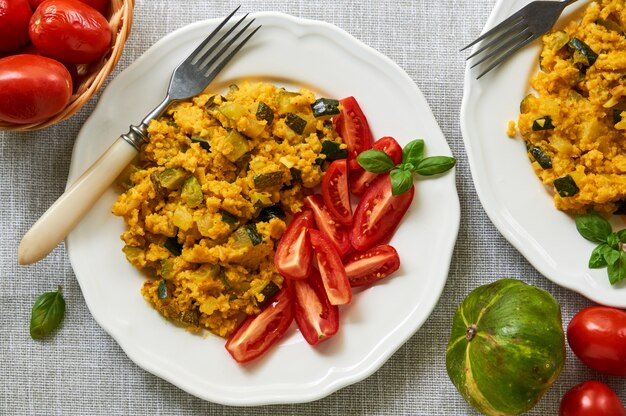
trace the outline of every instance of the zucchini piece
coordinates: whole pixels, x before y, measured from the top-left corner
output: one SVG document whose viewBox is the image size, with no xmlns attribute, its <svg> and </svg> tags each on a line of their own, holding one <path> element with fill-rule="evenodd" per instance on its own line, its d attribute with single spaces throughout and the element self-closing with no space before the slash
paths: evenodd
<svg viewBox="0 0 626 416">
<path fill-rule="evenodd" d="M 160 273 L 162 278 L 167 280 L 173 278 L 175 274 L 175 262 L 173 258 L 165 258 L 167 259 L 162 259 L 160 262 Z"/>
<path fill-rule="evenodd" d="M 140 247 L 134 246 L 125 245 L 122 250 L 126 257 L 128 261 L 132 264 L 134 264 L 134 261 L 138 261 L 144 254 L 144 249 Z"/>
<path fill-rule="evenodd" d="M 260 294 L 264 295 L 264 300 L 260 303 L 260 307 L 265 305 L 271 301 L 273 297 L 280 289 L 274 282 L 270 280 L 261 291 Z"/>
<path fill-rule="evenodd" d="M 218 106 L 218 111 L 226 117 L 231 120 L 237 120 L 244 116 L 246 112 L 246 108 L 242 105 L 236 102 L 228 102 L 228 101 Z"/>
<path fill-rule="evenodd" d="M 555 179 L 553 183 L 555 188 L 561 197 L 567 197 L 572 196 L 578 193 L 579 189 L 572 177 L 569 175 L 565 175 L 565 176 Z"/>
<path fill-rule="evenodd" d="M 269 125 L 273 122 L 274 118 L 274 114 L 272 110 L 268 105 L 263 102 L 259 102 L 256 113 L 256 118 L 259 120 L 264 120 L 268 123 L 266 124 Z"/>
<path fill-rule="evenodd" d="M 264 188 L 275 186 L 282 184 L 283 176 L 282 171 L 271 172 L 262 174 L 258 174 L 253 176 L 253 180 L 255 188 L 259 189 Z"/>
<path fill-rule="evenodd" d="M 520 103 L 520 113 L 524 114 L 530 112 L 532 109 L 534 104 L 536 103 L 537 99 L 534 94 L 528 94 L 528 95 L 524 97 Z"/>
<path fill-rule="evenodd" d="M 568 44 L 574 51 L 574 63 L 581 63 L 586 66 L 590 66 L 594 64 L 599 55 L 591 49 L 588 45 L 578 38 L 575 37 L 570 40 Z"/>
<path fill-rule="evenodd" d="M 302 182 L 302 173 L 299 169 L 295 168 L 290 168 L 290 172 L 292 179 L 292 181 Z"/>
<path fill-rule="evenodd" d="M 339 101 L 335 99 L 319 98 L 311 105 L 314 117 L 318 118 L 321 117 L 331 117 L 339 114 Z"/>
<path fill-rule="evenodd" d="M 278 110 L 279 114 L 285 114 L 297 111 L 297 106 L 291 103 L 292 98 L 300 96 L 300 94 L 293 92 L 286 91 L 282 91 L 278 93 Z"/>
<path fill-rule="evenodd" d="M 221 217 L 222 221 L 230 225 L 234 225 L 238 223 L 239 219 L 234 215 L 224 210 L 220 210 Z"/>
<path fill-rule="evenodd" d="M 204 149 L 209 152 L 211 151 L 211 147 L 209 142 L 207 138 L 199 136 L 193 136 L 189 139 L 193 142 L 198 143 Z"/>
<path fill-rule="evenodd" d="M 616 124 L 622 121 L 622 113 L 626 111 L 625 109 L 620 109 L 614 108 L 613 111 L 612 116 L 613 114 L 613 123 Z"/>
<path fill-rule="evenodd" d="M 285 124 L 290 128 L 297 134 L 303 134 L 304 131 L 307 125 L 307 121 L 301 117 L 294 113 L 291 112 L 286 115 L 285 120 Z"/>
<path fill-rule="evenodd" d="M 179 243 L 177 238 L 175 237 L 168 237 L 163 246 L 175 256 L 179 256 L 182 254 L 182 250 L 183 246 Z"/>
<path fill-rule="evenodd" d="M 167 299 L 169 296 L 167 285 L 165 280 L 161 279 L 159 282 L 158 287 L 158 298 L 164 300 L 162 299 Z"/>
<path fill-rule="evenodd" d="M 211 263 L 205 263 L 200 265 L 200 267 L 191 273 L 195 276 L 204 279 L 215 278 L 220 278 L 221 267 L 220 265 Z"/>
<path fill-rule="evenodd" d="M 271 195 L 267 192 L 253 192 L 251 195 L 250 201 L 255 208 L 261 208 L 272 205 Z"/>
<path fill-rule="evenodd" d="M 163 189 L 174 190 L 179 189 L 182 185 L 187 176 L 186 170 L 182 168 L 169 168 L 159 172 L 155 172 L 151 175 L 151 179 L 157 188 L 157 192 Z"/>
<path fill-rule="evenodd" d="M 193 309 L 192 310 L 188 310 L 182 311 L 179 318 L 181 323 L 192 326 L 198 326 L 199 322 L 199 314 L 197 310 Z"/>
<path fill-rule="evenodd" d="M 184 181 L 181 192 L 181 198 L 190 208 L 194 208 L 201 204 L 204 200 L 204 196 L 202 192 L 201 185 L 194 175 L 190 176 Z"/>
<path fill-rule="evenodd" d="M 550 116 L 546 116 L 535 119 L 533 122 L 532 127 L 532 131 L 537 131 L 554 129 L 555 127 Z"/>
<path fill-rule="evenodd" d="M 246 137 L 237 131 L 233 129 L 228 132 L 228 133 L 224 140 L 230 144 L 233 148 L 226 154 L 223 155 L 232 162 L 236 161 L 246 154 L 250 150 L 250 146 Z"/>
<path fill-rule="evenodd" d="M 348 149 L 342 149 L 338 143 L 328 140 L 322 141 L 322 146 L 321 153 L 326 154 L 326 159 L 324 160 L 331 162 L 335 160 L 342 159 L 346 159 L 348 156 Z"/>
<path fill-rule="evenodd" d="M 239 91 L 239 87 L 238 85 L 233 83 L 234 84 L 230 84 L 228 88 L 228 93 L 231 93 Z"/>
<path fill-rule="evenodd" d="M 529 152 L 537 162 L 543 169 L 548 169 L 552 168 L 552 162 L 550 156 L 544 152 L 539 146 L 534 146 L 530 148 Z"/>
<path fill-rule="evenodd" d="M 599 18 L 595 23 L 601 26 L 602 26 L 609 31 L 613 31 L 616 32 L 621 35 L 624 35 L 624 29 L 620 24 L 613 20 L 609 19 L 605 19 Z"/>
<path fill-rule="evenodd" d="M 263 241 L 261 237 L 256 228 L 255 224 L 247 224 L 237 229 L 233 234 L 234 244 L 235 248 L 247 247 L 251 247 L 259 244 Z"/>
<path fill-rule="evenodd" d="M 267 222 L 274 218 L 279 218 L 283 219 L 287 216 L 279 204 L 275 204 L 262 209 L 256 219 L 257 221 L 262 222 Z"/>
<path fill-rule="evenodd" d="M 546 45 L 549 49 L 556 51 L 560 50 L 562 48 L 567 45 L 570 39 L 568 34 L 565 31 L 559 30 L 550 35 L 549 39 Z"/>
</svg>

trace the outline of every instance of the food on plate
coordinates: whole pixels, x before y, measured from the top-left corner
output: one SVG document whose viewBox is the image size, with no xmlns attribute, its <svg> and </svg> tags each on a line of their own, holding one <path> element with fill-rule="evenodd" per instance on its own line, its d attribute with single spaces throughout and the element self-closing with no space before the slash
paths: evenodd
<svg viewBox="0 0 626 416">
<path fill-rule="evenodd" d="M 64 317 L 65 311 L 65 301 L 62 295 L 60 286 L 57 291 L 51 292 L 47 292 L 39 296 L 32 308 L 30 326 L 30 334 L 32 339 L 40 339 L 48 335 L 56 329 L 61 323 Z"/>
<path fill-rule="evenodd" d="M 78 0 L 46 0 L 36 9 L 30 21 L 29 33 L 31 41 L 43 55 L 53 58 L 65 63 L 76 64 L 87 64 L 98 60 L 110 49 L 112 38 L 112 33 L 108 22 L 104 16 L 93 8 Z"/>
<path fill-rule="evenodd" d="M 321 184 L 326 161 L 322 148 L 326 140 L 345 148 L 326 114 L 315 117 L 312 106 L 317 101 L 312 91 L 291 92 L 266 83 L 244 83 L 231 86 L 225 95 L 203 94 L 188 101 L 172 105 L 164 116 L 149 123 L 149 141 L 142 149 L 137 170 L 130 177 L 132 186 L 120 196 L 113 208 L 113 213 L 124 217 L 129 229 L 122 235 L 125 244 L 124 251 L 130 262 L 150 275 L 142 289 L 143 296 L 164 316 L 192 330 L 207 329 L 221 336 L 231 335 L 244 315 L 257 315 L 283 284 L 283 278 L 275 267 L 274 247 L 285 231 L 287 216 L 301 212 L 304 207 L 303 198 Z M 300 255 L 287 246 L 285 268 L 288 274 L 297 278 Z M 293 239 L 306 238 L 295 232 Z M 243 344 L 232 341 L 231 346 Z"/>
<path fill-rule="evenodd" d="M 346 256 L 344 263 L 346 274 L 350 283 L 351 287 L 364 286 L 370 285 L 387 277 L 397 270 L 400 265 L 400 260 L 397 252 L 391 245 L 378 245 L 366 251 L 356 251 Z"/>
<path fill-rule="evenodd" d="M 34 55 L 12 55 L 0 59 L 0 120 L 5 122 L 25 124 L 44 120 L 62 111 L 68 103 L 72 94 L 72 77 L 64 65 L 52 59 Z"/>
<path fill-rule="evenodd" d="M 589 3 L 580 21 L 571 21 L 563 29 L 550 32 L 542 37 L 543 47 L 540 58 L 540 72 L 531 78 L 530 85 L 535 90 L 521 101 L 518 129 L 526 144 L 532 167 L 542 183 L 553 191 L 555 207 L 571 214 L 592 210 L 605 214 L 613 213 L 620 209 L 626 198 L 626 82 L 623 75 L 626 68 L 626 40 L 624 36 L 626 25 L 626 6 L 622 0 L 603 0 Z"/>
<path fill-rule="evenodd" d="M 105 14 L 110 0 L 78 0 L 90 6 L 98 11 L 103 14 Z M 39 5 L 46 0 L 28 0 L 33 10 L 35 10 Z"/>
<path fill-rule="evenodd" d="M 0 54 L 14 51 L 26 45 L 29 41 L 28 29 L 30 19 L 32 15 L 32 10 L 27 0 L 0 0 Z"/>
<path fill-rule="evenodd" d="M 358 103 L 354 97 L 351 96 L 340 100 L 341 110 L 339 116 L 334 119 L 335 127 L 347 146 L 348 154 L 348 159 L 353 159 L 362 152 L 372 147 L 373 137 L 367 119 Z"/>
<path fill-rule="evenodd" d="M 566 393 L 561 400 L 560 407 L 559 416 L 626 416 L 626 412 L 619 398 L 613 390 L 605 384 L 594 380 L 590 380 L 579 384 L 575 386 Z"/>
<path fill-rule="evenodd" d="M 455 313 L 446 354 L 446 365 L 448 374 L 455 386 L 468 403 L 485 415 L 512 415 L 527 411 L 535 405 L 558 377 L 565 361 L 565 337 L 563 331 L 559 304 L 548 292 L 514 279 L 500 279 L 493 283 L 481 286 L 472 291 L 459 306 Z"/>
<path fill-rule="evenodd" d="M 617 376 L 626 376 L 626 312 L 619 309 L 602 306 L 592 306 L 581 310 L 571 320 L 567 329 L 567 340 L 574 354 L 588 367 L 594 370 L 605 374 Z"/>
</svg>

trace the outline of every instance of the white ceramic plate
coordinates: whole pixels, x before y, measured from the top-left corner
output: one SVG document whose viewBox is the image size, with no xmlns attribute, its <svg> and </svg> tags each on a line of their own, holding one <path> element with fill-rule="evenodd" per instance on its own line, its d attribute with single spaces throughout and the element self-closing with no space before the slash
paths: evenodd
<svg viewBox="0 0 626 416">
<path fill-rule="evenodd" d="M 536 41 L 504 64 L 478 80 L 474 79 L 481 68 L 467 69 L 465 75 L 465 89 L 461 112 L 461 128 L 476 189 L 483 206 L 491 220 L 508 241 L 517 248 L 540 273 L 557 284 L 575 291 L 598 303 L 626 308 L 626 287 L 621 284 L 611 288 L 606 269 L 591 270 L 587 266 L 588 260 L 595 245 L 581 237 L 575 226 L 574 218 L 555 209 L 551 194 L 547 191 L 533 172 L 526 154 L 525 144 L 521 138 L 509 139 L 506 134 L 508 120 L 518 121 L 520 101 L 531 91 L 528 82 L 530 76 L 538 71 L 538 58 L 541 48 L 540 41 Z M 527 4 L 530 0 L 499 0 L 485 27 L 490 28 Z M 589 2 L 582 1 L 568 7 L 556 26 L 579 16 L 581 11 Z"/>
<path fill-rule="evenodd" d="M 115 339 L 133 361 L 146 370 L 203 399 L 229 405 L 251 405 L 304 402 L 320 398 L 372 374 L 424 323 L 438 301 L 446 279 L 460 220 L 459 204 L 453 171 L 439 178 L 417 181 L 416 199 L 391 243 L 397 248 L 403 265 L 394 278 L 354 295 L 353 304 L 340 308 L 341 328 L 337 336 L 315 348 L 309 347 L 293 325 L 280 343 L 260 359 L 248 365 L 237 365 L 224 348 L 225 341 L 213 335 L 201 336 L 191 334 L 166 321 L 144 301 L 139 291 L 144 277 L 125 260 L 119 235 L 125 230 L 122 220 L 110 213 L 117 192 L 111 188 L 67 239 L 69 257 L 89 308 L 96 321 Z M 306 85 L 322 96 L 335 97 L 354 95 L 368 117 L 375 136 L 393 135 L 403 144 L 414 138 L 425 138 L 429 155 L 450 155 L 450 150 L 424 98 L 409 76 L 390 60 L 330 24 L 304 20 L 277 13 L 259 13 L 254 16 L 264 26 L 214 83 L 216 89 L 242 78 L 262 79 L 289 86 Z M 74 181 L 130 123 L 136 123 L 161 100 L 165 93 L 172 70 L 216 25 L 217 20 L 209 20 L 182 28 L 159 41 L 108 86 L 94 112 L 81 131 L 75 145 L 68 183 Z"/>
</svg>

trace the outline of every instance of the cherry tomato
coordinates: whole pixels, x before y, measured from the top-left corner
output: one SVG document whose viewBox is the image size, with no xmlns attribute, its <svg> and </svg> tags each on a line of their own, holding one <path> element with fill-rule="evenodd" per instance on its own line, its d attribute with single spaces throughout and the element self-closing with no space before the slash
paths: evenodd
<svg viewBox="0 0 626 416">
<path fill-rule="evenodd" d="M 366 171 L 353 159 L 354 163 L 349 165 L 349 176 L 350 190 L 354 195 L 361 196 L 376 178 L 378 174 Z M 376 141 L 373 145 L 373 149 L 384 151 L 387 155 L 389 155 L 395 165 L 402 163 L 402 148 L 395 139 L 389 136 L 386 136 Z"/>
<path fill-rule="evenodd" d="M 329 238 L 340 255 L 341 256 L 345 255 L 350 249 L 349 228 L 338 223 L 329 212 L 324 203 L 323 198 L 320 194 L 314 194 L 305 198 L 305 205 L 309 207 L 313 212 L 318 229 L 322 231 Z"/>
<path fill-rule="evenodd" d="M 77 0 L 45 0 L 37 9 L 30 20 L 30 38 L 34 45 L 45 55 L 65 63 L 82 64 L 94 62 L 100 58 L 108 51 L 111 44 L 112 34 L 106 19 L 96 10 Z"/>
<path fill-rule="evenodd" d="M 397 270 L 400 265 L 400 260 L 397 252 L 391 245 L 381 245 L 372 248 L 364 252 L 355 252 L 348 255 L 344 262 L 346 273 L 352 287 L 369 285 L 385 278 Z"/>
<path fill-rule="evenodd" d="M 332 305 L 347 304 L 351 302 L 352 294 L 350 285 L 343 265 L 339 254 L 328 237 L 323 232 L 312 229 L 309 232 L 311 243 L 325 290 L 329 300 Z"/>
<path fill-rule="evenodd" d="M 314 270 L 308 279 L 293 281 L 292 283 L 294 298 L 294 317 L 303 336 L 310 345 L 315 345 L 331 337 L 336 334 L 339 328 L 339 317 L 338 306 L 331 305 L 318 272 Z"/>
<path fill-rule="evenodd" d="M 372 147 L 373 137 L 366 118 L 355 98 L 351 96 L 340 100 L 342 108 L 340 115 L 335 118 L 335 128 L 348 148 L 348 158 L 352 159 L 356 157 L 359 153 Z"/>
<path fill-rule="evenodd" d="M 350 225 L 352 221 L 352 209 L 350 201 L 350 197 L 348 187 L 348 175 L 346 159 L 340 159 L 332 162 L 324 175 L 322 183 L 322 193 L 325 205 L 335 220 L 344 225 Z"/>
<path fill-rule="evenodd" d="M 62 64 L 49 58 L 33 55 L 13 55 L 0 59 L 0 120 L 7 122 L 23 124 L 39 122 L 57 114 L 67 106 L 72 93 L 72 80 L 69 72 Z"/>
<path fill-rule="evenodd" d="M 371 185 L 359 202 L 355 210 L 352 228 L 350 234 L 351 245 L 358 250 L 363 251 L 390 239 L 410 205 L 414 196 L 414 185 L 408 191 L 398 196 L 392 196 L 391 184 L 389 174 L 380 175 Z"/>
<path fill-rule="evenodd" d="M 312 251 L 308 235 L 308 230 L 313 227 L 314 221 L 313 213 L 309 208 L 294 217 L 279 242 L 275 254 L 274 259 L 275 267 L 280 274 L 291 279 L 303 279 L 308 276 L 311 268 Z"/>
<path fill-rule="evenodd" d="M 32 12 L 31 8 L 27 0 L 0 0 L 0 53 L 10 52 L 16 50 L 25 45 L 29 42 L 29 35 L 28 30 Z"/>
<path fill-rule="evenodd" d="M 107 10 L 108 5 L 110 0 L 78 0 L 84 3 L 95 9 L 99 12 L 104 15 Z M 33 10 L 35 10 L 39 5 L 46 0 L 28 0 Z"/>
<path fill-rule="evenodd" d="M 626 416 L 626 412 L 619 398 L 611 388 L 605 384 L 600 382 L 591 380 L 577 385 L 567 392 L 561 400 L 559 415 L 562 416 Z"/>
<path fill-rule="evenodd" d="M 600 306 L 592 306 L 579 311 L 570 322 L 567 329 L 567 339 L 572 350 L 579 359 L 588 367 L 599 372 L 610 375 L 626 376 L 626 312 L 615 308 Z"/>
<path fill-rule="evenodd" d="M 225 346 L 228 351 L 237 362 L 242 363 L 248 362 L 260 356 L 278 341 L 285 333 L 293 320 L 293 312 L 291 292 L 288 288 L 283 288 L 276 295 L 268 305 L 263 309 L 259 315 L 248 317 L 229 338 Z"/>
</svg>

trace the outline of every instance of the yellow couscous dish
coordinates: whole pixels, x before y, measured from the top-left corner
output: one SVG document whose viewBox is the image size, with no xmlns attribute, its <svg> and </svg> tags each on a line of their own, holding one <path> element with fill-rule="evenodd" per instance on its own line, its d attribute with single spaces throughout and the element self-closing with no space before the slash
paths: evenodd
<svg viewBox="0 0 626 416">
<path fill-rule="evenodd" d="M 206 329 L 221 336 L 228 336 L 245 316 L 259 313 L 265 301 L 282 286 L 283 279 L 274 266 L 274 248 L 286 228 L 286 216 L 301 211 L 304 197 L 320 184 L 328 154 L 346 151 L 329 118 L 340 111 L 337 100 L 317 99 L 311 91 L 290 92 L 266 83 L 242 83 L 230 87 L 226 95 L 202 94 L 189 101 L 172 105 L 162 117 L 151 121 L 148 129 L 149 137 L 128 180 L 127 189 L 113 206 L 113 213 L 124 218 L 128 228 L 121 237 L 125 244 L 123 251 L 130 262 L 148 276 L 142 288 L 144 298 L 165 317 L 193 331 Z"/>
<path fill-rule="evenodd" d="M 535 91 L 521 102 L 518 128 L 527 145 L 532 167 L 543 183 L 554 190 L 554 200 L 557 208 L 570 213 L 579 213 L 591 210 L 609 214 L 620 210 L 626 198 L 626 8 L 624 0 L 604 0 L 590 3 L 580 20 L 570 22 L 564 29 L 550 32 L 542 38 L 543 48 L 540 58 L 540 72 L 531 79 L 530 84 Z M 509 125 L 508 132 L 512 136 L 516 130 Z"/>
</svg>

